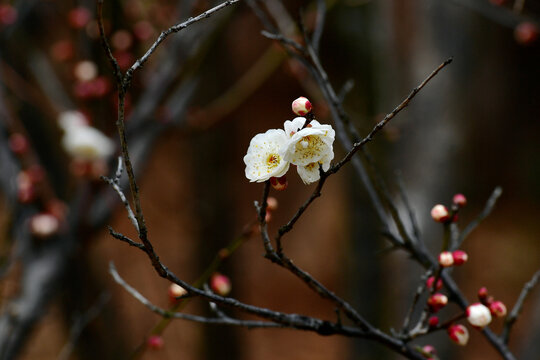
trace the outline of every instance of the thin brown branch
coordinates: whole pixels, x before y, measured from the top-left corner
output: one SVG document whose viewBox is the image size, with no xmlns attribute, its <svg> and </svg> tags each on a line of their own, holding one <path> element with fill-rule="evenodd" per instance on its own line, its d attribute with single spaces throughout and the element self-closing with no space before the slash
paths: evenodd
<svg viewBox="0 0 540 360">
<path fill-rule="evenodd" d="M 136 60 L 134 64 L 127 71 L 124 80 L 126 86 L 129 86 L 133 74 L 137 69 L 142 68 L 151 55 L 152 55 L 160 44 L 172 33 L 176 33 L 201 20 L 208 18 L 216 12 L 241 0 L 228 0 L 194 17 L 189 18 L 188 20 L 173 26 L 162 32 L 156 40 L 142 57 Z"/>
<path fill-rule="evenodd" d="M 461 233 L 458 239 L 456 244 L 456 248 L 459 248 L 463 242 L 469 235 L 486 217 L 490 215 L 494 208 L 498 199 L 502 194 L 502 187 L 496 187 L 488 199 L 485 206 L 481 213 L 477 217 L 477 218 L 470 223 L 468 225 Z"/>
<path fill-rule="evenodd" d="M 540 270 L 538 270 L 533 276 L 531 280 L 525 284 L 513 308 L 507 317 L 504 324 L 503 330 L 500 337 L 504 343 L 504 344 L 508 344 L 510 332 L 514 323 L 518 318 L 523 307 L 525 300 L 529 294 L 537 284 L 540 278 Z"/>
<path fill-rule="evenodd" d="M 142 250 L 146 252 L 145 246 L 143 244 L 135 242 L 128 237 L 124 235 L 113 230 L 113 228 L 109 226 L 108 228 L 109 230 L 110 235 L 117 239 L 122 241 L 125 242 L 131 246 L 133 246 Z"/>
<path fill-rule="evenodd" d="M 101 179 L 109 184 L 117 194 L 125 208 L 129 219 L 136 230 L 138 231 L 138 224 L 134 214 L 128 201 L 125 195 L 120 187 L 120 180 L 123 170 L 122 161 L 122 157 L 118 157 L 118 164 L 116 173 L 114 179 L 109 178 L 104 176 L 101 177 Z"/>
<path fill-rule="evenodd" d="M 100 35 L 101 43 L 104 50 L 113 70 L 113 74 L 116 80 L 117 85 L 119 86 L 118 89 L 120 92 L 120 87 L 122 86 L 123 76 L 120 68 L 116 59 L 113 54 L 107 39 L 104 28 L 103 19 L 103 6 L 104 0 L 97 0 L 97 18 Z"/>
<path fill-rule="evenodd" d="M 109 267 L 109 271 L 116 282 L 126 289 L 129 293 L 155 313 L 167 318 L 177 318 L 205 323 L 254 327 L 288 327 L 303 330 L 312 331 L 320 334 L 327 335 L 339 334 L 341 335 L 359 337 L 365 336 L 365 333 L 359 329 L 342 325 L 303 315 L 283 313 L 242 303 L 235 299 L 231 298 L 225 298 L 206 291 L 194 288 L 180 281 L 175 281 L 189 291 L 208 300 L 227 306 L 231 306 L 246 312 L 273 321 L 271 322 L 256 322 L 226 318 L 209 318 L 186 314 L 168 311 L 160 308 L 152 304 L 142 295 L 123 280 L 118 273 L 112 261 Z M 273 325 L 264 325 L 266 324 L 275 324 Z"/>
</svg>

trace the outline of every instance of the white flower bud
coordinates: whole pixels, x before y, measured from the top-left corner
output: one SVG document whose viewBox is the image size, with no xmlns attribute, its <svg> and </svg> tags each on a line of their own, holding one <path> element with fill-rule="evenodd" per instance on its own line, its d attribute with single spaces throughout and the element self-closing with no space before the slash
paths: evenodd
<svg viewBox="0 0 540 360">
<path fill-rule="evenodd" d="M 466 313 L 467 315 L 467 319 L 470 324 L 476 327 L 482 328 L 486 326 L 491 322 L 492 318 L 491 313 L 489 308 L 484 305 L 480 303 L 475 303 L 467 307 Z"/>
</svg>

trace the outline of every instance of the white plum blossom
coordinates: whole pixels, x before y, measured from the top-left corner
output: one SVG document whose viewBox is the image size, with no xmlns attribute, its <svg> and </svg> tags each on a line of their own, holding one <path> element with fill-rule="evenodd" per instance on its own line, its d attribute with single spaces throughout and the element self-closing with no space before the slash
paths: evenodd
<svg viewBox="0 0 540 360">
<path fill-rule="evenodd" d="M 264 133 L 257 134 L 251 141 L 246 155 L 243 160 L 246 165 L 245 172 L 246 177 L 252 182 L 263 182 L 273 177 L 281 177 L 288 171 L 290 163 L 284 160 L 281 154 L 280 150 L 287 145 L 288 138 L 284 131 L 280 129 L 272 129 Z"/>
<path fill-rule="evenodd" d="M 110 156 L 114 151 L 114 145 L 113 141 L 96 128 L 89 126 L 85 118 L 80 112 L 74 111 L 68 111 L 60 114 L 58 121 L 64 131 L 64 135 L 62 139 L 62 146 L 71 157 L 90 161 L 104 159 Z"/>
<path fill-rule="evenodd" d="M 289 137 L 289 140 L 286 147 L 282 149 L 282 153 L 285 160 L 297 166 L 297 171 L 304 183 L 309 184 L 320 179 L 319 166 L 322 170 L 327 171 L 334 156 L 333 149 L 333 144 L 335 137 L 335 132 L 330 125 L 323 125 L 313 119 L 304 129 L 303 127 L 306 121 L 304 117 L 298 117 L 290 121 L 286 121 L 284 125 L 285 131 Z"/>
<path fill-rule="evenodd" d="M 284 122 L 284 130 L 278 129 L 272 129 L 263 134 L 257 134 L 251 141 L 247 153 L 244 158 L 246 166 L 245 173 L 247 178 L 253 182 L 263 182 L 273 177 L 281 177 L 288 171 L 290 164 L 296 165 L 298 174 L 306 185 L 320 180 L 320 167 L 324 171 L 329 171 L 330 163 L 334 158 L 333 147 L 335 132 L 330 125 L 324 125 L 315 120 L 304 126 L 307 120 L 303 117 L 296 117 L 292 121 L 288 120 Z"/>
</svg>

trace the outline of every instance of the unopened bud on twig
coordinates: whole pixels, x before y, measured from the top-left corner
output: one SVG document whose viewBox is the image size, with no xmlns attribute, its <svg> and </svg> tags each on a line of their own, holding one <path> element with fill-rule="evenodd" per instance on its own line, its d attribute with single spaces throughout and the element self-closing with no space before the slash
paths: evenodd
<svg viewBox="0 0 540 360">
<path fill-rule="evenodd" d="M 466 327 L 460 324 L 457 324 L 449 326 L 447 331 L 449 336 L 452 341 L 459 345 L 464 346 L 466 345 L 469 339 L 469 333 Z"/>
<path fill-rule="evenodd" d="M 505 305 L 502 301 L 493 301 L 489 306 L 490 313 L 497 317 L 502 317 L 506 316 L 507 312 L 507 309 Z"/>
<path fill-rule="evenodd" d="M 278 178 L 274 177 L 271 177 L 270 179 L 270 183 L 271 185 L 274 189 L 279 191 L 287 189 L 288 183 L 287 179 L 285 175 L 282 176 Z"/>
<path fill-rule="evenodd" d="M 481 302 L 485 302 L 484 301 L 488 296 L 488 289 L 485 287 L 481 287 L 478 291 L 478 297 Z"/>
<path fill-rule="evenodd" d="M 219 273 L 214 273 L 216 274 L 213 274 L 210 280 L 210 286 L 212 290 L 213 291 L 217 294 L 223 296 L 225 296 L 229 294 L 232 288 L 231 283 L 228 277 Z"/>
<path fill-rule="evenodd" d="M 10 150 L 14 153 L 18 155 L 21 155 L 27 152 L 29 148 L 29 143 L 27 138 L 23 135 L 19 133 L 13 133 L 9 138 L 8 143 Z"/>
<path fill-rule="evenodd" d="M 298 98 L 292 102 L 292 110 L 296 115 L 303 116 L 311 112 L 312 108 L 312 106 L 310 102 L 307 98 L 303 97 Z"/>
<path fill-rule="evenodd" d="M 428 324 L 430 328 L 436 327 L 439 323 L 439 318 L 436 316 L 431 316 L 428 320 Z"/>
<path fill-rule="evenodd" d="M 486 326 L 490 323 L 492 319 L 490 310 L 484 305 L 480 303 L 475 303 L 469 306 L 468 306 L 466 311 L 467 317 L 468 322 L 475 327 L 482 328 Z"/>
<path fill-rule="evenodd" d="M 426 285 L 428 289 L 433 289 L 434 281 L 435 283 L 435 278 L 434 276 L 430 276 L 426 281 Z M 439 278 L 437 281 L 435 288 L 435 290 L 439 290 L 442 288 L 443 284 L 442 279 Z"/>
<path fill-rule="evenodd" d="M 452 251 L 453 260 L 453 264 L 457 266 L 464 264 L 468 259 L 468 257 L 467 253 L 461 250 L 457 250 L 453 252 Z"/>
<path fill-rule="evenodd" d="M 435 222 L 445 223 L 450 220 L 450 214 L 446 206 L 440 204 L 436 204 L 432 209 L 431 212 L 431 216 Z"/>
<path fill-rule="evenodd" d="M 168 291 L 169 298 L 172 303 L 176 303 L 178 300 L 178 298 L 187 294 L 187 290 L 184 289 L 184 288 L 177 284 L 174 283 L 169 286 Z"/>
<path fill-rule="evenodd" d="M 422 355 L 427 359 L 434 359 L 433 356 L 436 355 L 436 350 L 434 346 L 430 345 L 426 345 L 421 348 Z"/>
<path fill-rule="evenodd" d="M 274 197 L 268 197 L 267 200 L 267 211 L 273 211 L 277 210 L 278 206 L 278 200 Z"/>
<path fill-rule="evenodd" d="M 435 293 L 428 298 L 427 303 L 430 309 L 433 313 L 437 312 L 448 304 L 448 300 L 447 296 L 441 293 Z"/>
<path fill-rule="evenodd" d="M 459 207 L 462 208 L 466 206 L 467 202 L 467 201 L 466 197 L 462 194 L 458 193 L 460 194 L 455 194 L 453 197 L 453 203 Z"/>
<path fill-rule="evenodd" d="M 454 263 L 454 258 L 451 252 L 447 251 L 444 251 L 440 253 L 438 257 L 438 261 L 441 267 L 449 267 L 453 265 Z"/>
<path fill-rule="evenodd" d="M 540 32 L 538 27 L 535 23 L 529 22 L 522 22 L 515 28 L 514 33 L 514 37 L 517 42 L 522 45 L 528 46 L 533 44 L 537 41 Z"/>
<path fill-rule="evenodd" d="M 147 340 L 147 346 L 151 349 L 157 350 L 162 348 L 164 344 L 164 341 L 162 337 L 158 335 L 151 335 Z"/>
</svg>

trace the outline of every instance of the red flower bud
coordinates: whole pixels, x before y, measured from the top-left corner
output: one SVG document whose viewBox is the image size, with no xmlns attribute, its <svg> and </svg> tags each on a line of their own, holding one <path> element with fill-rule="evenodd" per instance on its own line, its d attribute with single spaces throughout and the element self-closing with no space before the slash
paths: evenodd
<svg viewBox="0 0 540 360">
<path fill-rule="evenodd" d="M 433 289 L 433 284 L 435 280 L 435 276 L 431 276 L 427 279 L 426 284 L 427 288 L 429 289 Z M 442 279 L 439 278 L 437 281 L 436 285 L 435 290 L 439 290 L 442 288 L 443 284 Z"/>
<path fill-rule="evenodd" d="M 507 309 L 504 303 L 500 301 L 493 301 L 489 306 L 490 313 L 497 317 L 502 317 L 506 316 L 507 312 Z"/>
<path fill-rule="evenodd" d="M 478 291 L 478 297 L 482 302 L 486 299 L 488 295 L 488 291 L 486 287 L 481 287 Z"/>
<path fill-rule="evenodd" d="M 73 28 L 78 29 L 84 28 L 90 20 L 92 16 L 91 11 L 84 7 L 78 7 L 69 11 L 68 16 L 68 22 Z"/>
<path fill-rule="evenodd" d="M 467 202 L 467 201 L 466 197 L 462 194 L 455 194 L 453 198 L 453 203 L 459 207 L 461 208 L 466 206 Z"/>
<path fill-rule="evenodd" d="M 456 324 L 450 326 L 447 331 L 449 336 L 452 341 L 459 345 L 464 346 L 466 345 L 469 339 L 469 333 L 466 327 L 460 324 Z"/>
<path fill-rule="evenodd" d="M 447 296 L 441 293 L 435 293 L 428 298 L 427 303 L 432 313 L 438 312 L 441 309 L 447 305 L 448 301 L 448 300 Z"/>
<path fill-rule="evenodd" d="M 162 348 L 164 344 L 164 341 L 162 337 L 158 335 L 151 335 L 147 340 L 147 346 L 151 349 L 157 350 Z"/>
<path fill-rule="evenodd" d="M 514 38 L 519 44 L 527 46 L 535 43 L 538 38 L 539 34 L 539 29 L 537 25 L 531 22 L 523 22 L 516 27 L 514 31 Z"/>
<path fill-rule="evenodd" d="M 436 316 L 432 316 L 428 319 L 428 323 L 429 327 L 436 327 L 439 323 L 439 318 Z"/>
<path fill-rule="evenodd" d="M 285 175 L 278 178 L 274 177 L 272 177 L 270 179 L 270 183 L 271 185 L 274 189 L 279 191 L 287 189 L 288 183 L 286 176 Z"/>
<path fill-rule="evenodd" d="M 431 212 L 431 216 L 435 222 L 445 223 L 450 220 L 450 214 L 446 206 L 440 204 L 436 204 L 432 209 Z"/>
<path fill-rule="evenodd" d="M 29 143 L 27 138 L 23 135 L 19 133 L 14 133 L 9 137 L 9 141 L 8 142 L 10 150 L 14 153 L 18 155 L 21 155 L 27 152 L 29 148 Z"/>
<path fill-rule="evenodd" d="M 457 250 L 452 253 L 454 266 L 455 265 L 458 266 L 463 264 L 468 260 L 468 256 L 467 253 L 461 250 Z"/>
</svg>

